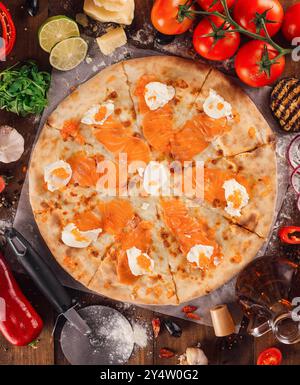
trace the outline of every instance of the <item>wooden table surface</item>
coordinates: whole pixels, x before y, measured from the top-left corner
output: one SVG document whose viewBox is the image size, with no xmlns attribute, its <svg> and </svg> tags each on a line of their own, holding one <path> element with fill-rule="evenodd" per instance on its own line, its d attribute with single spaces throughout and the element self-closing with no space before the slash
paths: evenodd
<svg viewBox="0 0 300 385">
<path fill-rule="evenodd" d="M 137 349 L 130 360 L 129 364 L 177 364 L 177 356 L 169 360 L 163 360 L 158 357 L 160 347 L 167 347 L 175 351 L 178 355 L 184 352 L 186 348 L 200 342 L 211 364 L 229 363 L 242 364 L 255 364 L 258 353 L 267 347 L 277 345 L 270 334 L 255 340 L 250 337 L 244 338 L 235 348 L 230 350 L 222 348 L 224 341 L 215 337 L 212 328 L 198 325 L 187 321 L 177 320 L 183 330 L 183 334 L 181 338 L 170 337 L 166 331 L 162 332 L 158 339 L 154 340 L 150 335 L 148 346 L 144 349 Z M 24 8 L 25 0 L 4 0 L 3 2 L 11 11 L 16 24 L 18 36 L 16 45 L 11 55 L 5 63 L 1 63 L 0 67 L 5 68 L 16 61 L 34 57 L 42 68 L 50 70 L 48 56 L 39 47 L 37 39 L 37 31 L 42 22 L 50 15 L 64 14 L 74 17 L 76 13 L 82 12 L 82 0 L 40 0 L 41 5 L 39 14 L 35 17 L 29 17 Z M 45 326 L 36 349 L 30 347 L 18 348 L 11 347 L 0 335 L 0 364 L 56 364 L 63 365 L 67 363 L 62 354 L 58 343 L 59 327 L 52 339 L 52 332 L 56 315 L 50 306 L 27 277 L 21 273 L 17 278 L 22 288 L 43 318 Z M 26 150 L 20 161 L 9 165 L 0 164 L 0 174 L 14 177 L 4 193 L 0 195 L 0 242 L 1 240 L 1 231 L 6 226 L 12 223 L 25 174 L 31 149 L 38 123 L 31 118 L 22 119 L 8 113 L 0 112 L 0 124 L 9 124 L 15 127 L 24 135 L 26 143 Z M 151 334 L 151 320 L 158 315 L 146 310 L 136 307 L 127 308 L 116 302 L 70 290 L 71 294 L 84 304 L 106 304 L 119 309 L 128 317 L 145 325 Z M 136 14 L 134 22 L 128 31 L 129 36 L 136 35 L 137 31 L 149 24 L 149 17 L 152 0 L 136 0 Z M 284 357 L 284 364 L 300 364 L 300 343 L 292 346 L 279 345 Z M 300 76 L 300 64 L 288 60 L 285 75 Z M 284 8 L 296 2 L 296 0 L 282 0 Z M 96 27 L 91 30 L 96 37 L 99 32 Z"/>
</svg>

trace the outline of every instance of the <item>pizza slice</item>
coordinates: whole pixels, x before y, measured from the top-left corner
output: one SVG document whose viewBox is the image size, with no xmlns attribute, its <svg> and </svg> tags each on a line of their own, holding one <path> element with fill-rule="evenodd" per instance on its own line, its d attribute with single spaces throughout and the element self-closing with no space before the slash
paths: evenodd
<svg viewBox="0 0 300 385">
<path fill-rule="evenodd" d="M 93 290 L 114 299 L 129 302 L 157 305 L 174 305 L 178 303 L 174 281 L 169 269 L 167 252 L 162 239 L 156 229 L 155 222 L 143 219 L 140 215 L 135 215 L 119 232 L 113 245 L 107 252 L 98 270 L 89 285 L 89 289 Z M 156 206 L 152 207 L 148 210 L 149 220 L 154 214 L 156 217 Z M 147 202 L 151 205 L 152 202 Z"/>
<path fill-rule="evenodd" d="M 99 267 L 108 247 L 113 243 L 114 239 L 110 234 L 102 234 L 102 224 L 101 219 L 98 214 L 90 204 L 83 205 L 74 205 L 64 201 L 59 208 L 45 202 L 41 206 L 40 210 L 34 212 L 34 216 L 40 232 L 48 247 L 58 263 L 76 280 L 87 286 L 95 274 Z"/>
<path fill-rule="evenodd" d="M 257 233 L 260 237 L 267 238 L 272 224 L 276 204 L 277 184 L 275 176 L 277 168 L 274 144 L 261 146 L 253 151 L 244 153 L 231 157 L 223 158 L 205 163 L 204 176 L 204 205 L 223 215 L 231 221 L 253 232 Z"/>
<path fill-rule="evenodd" d="M 176 57 L 168 57 L 156 56 L 152 57 L 131 60 L 123 63 L 125 72 L 127 76 L 130 89 L 130 93 L 137 113 L 137 122 L 142 134 L 153 150 L 170 156 L 170 145 L 174 132 L 177 128 L 182 126 L 187 119 L 204 82 L 210 70 L 207 66 L 195 63 L 191 61 Z"/>
<path fill-rule="evenodd" d="M 165 225 L 161 229 L 161 235 L 164 240 L 164 244 L 167 251 L 171 271 L 173 275 L 176 287 L 176 292 L 180 303 L 188 301 L 207 294 L 226 283 L 254 258 L 257 252 L 264 242 L 260 237 L 236 225 L 232 224 L 222 216 L 211 210 L 200 206 L 188 207 L 181 199 L 162 199 L 159 206 L 159 214 Z"/>
<path fill-rule="evenodd" d="M 172 154 L 174 158 L 182 161 L 194 159 L 199 160 L 215 159 L 225 156 L 232 156 L 244 152 L 250 151 L 262 145 L 270 143 L 274 141 L 274 136 L 270 128 L 265 120 L 252 101 L 240 87 L 235 84 L 233 80 L 229 79 L 218 71 L 212 70 L 207 77 L 203 86 L 197 98 L 192 111 L 192 115 L 175 135 L 172 145 Z"/>
</svg>

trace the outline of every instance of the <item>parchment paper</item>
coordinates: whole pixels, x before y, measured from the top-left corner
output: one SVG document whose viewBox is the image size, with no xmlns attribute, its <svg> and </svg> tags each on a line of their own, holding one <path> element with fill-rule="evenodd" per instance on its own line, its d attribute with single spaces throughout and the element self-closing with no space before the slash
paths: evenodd
<svg viewBox="0 0 300 385">
<path fill-rule="evenodd" d="M 122 47 L 115 52 L 113 56 L 109 57 L 102 55 L 94 41 L 90 39 L 89 44 L 90 48 L 87 60 L 74 70 L 67 72 L 61 72 L 53 70 L 51 86 L 49 93 L 49 104 L 41 119 L 39 130 L 43 127 L 45 121 L 48 116 L 55 108 L 71 91 L 74 87 L 87 80 L 105 67 L 122 60 L 153 55 L 160 55 L 161 53 L 129 46 Z M 78 290 L 89 291 L 79 283 L 72 279 L 56 262 L 39 233 L 37 226 L 35 223 L 29 202 L 28 191 L 28 178 L 26 178 L 22 191 L 17 212 L 14 223 L 14 227 L 27 238 L 52 268 L 59 279 L 64 285 Z M 249 88 L 240 84 L 252 99 L 264 116 L 273 130 L 277 133 L 278 139 L 277 149 L 278 161 L 278 197 L 277 206 L 274 218 L 274 225 L 278 213 L 281 207 L 283 198 L 286 193 L 288 185 L 288 169 L 285 160 L 285 149 L 291 137 L 279 135 L 278 127 L 271 114 L 268 101 L 269 97 L 270 89 L 266 87 L 258 90 Z M 216 305 L 223 303 L 227 303 L 238 325 L 241 315 L 239 306 L 235 302 L 235 278 L 222 287 L 208 295 L 192 301 L 193 304 L 197 306 L 202 317 L 201 321 L 196 321 L 203 324 L 211 325 L 211 321 L 209 309 Z M 161 313 L 181 318 L 184 318 L 181 311 L 182 305 L 178 306 L 141 306 Z M 263 255 L 266 249 L 267 241 L 257 255 L 257 257 Z"/>
</svg>

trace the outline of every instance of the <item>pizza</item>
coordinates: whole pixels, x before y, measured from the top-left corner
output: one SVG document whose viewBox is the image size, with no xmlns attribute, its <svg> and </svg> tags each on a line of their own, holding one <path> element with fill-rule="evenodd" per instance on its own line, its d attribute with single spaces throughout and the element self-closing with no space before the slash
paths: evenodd
<svg viewBox="0 0 300 385">
<path fill-rule="evenodd" d="M 29 192 L 32 209 L 41 234 L 58 263 L 74 278 L 93 291 L 117 300 L 144 304 L 165 305 L 176 305 L 207 294 L 226 283 L 254 258 L 268 236 L 272 224 L 276 200 L 276 180 L 277 176 L 274 135 L 255 105 L 242 90 L 223 74 L 207 66 L 177 57 L 156 56 L 125 61 L 108 67 L 80 86 L 65 99 L 47 119 L 33 152 L 29 172 Z"/>
</svg>

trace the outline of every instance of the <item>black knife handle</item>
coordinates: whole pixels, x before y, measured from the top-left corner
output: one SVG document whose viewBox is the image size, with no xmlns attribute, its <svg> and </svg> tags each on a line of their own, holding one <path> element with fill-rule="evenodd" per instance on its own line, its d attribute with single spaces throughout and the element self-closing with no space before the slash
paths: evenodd
<svg viewBox="0 0 300 385">
<path fill-rule="evenodd" d="M 65 312 L 73 306 L 71 297 L 70 297 L 65 289 L 58 280 L 53 272 L 48 265 L 43 259 L 22 235 L 18 231 L 13 228 L 5 230 L 6 238 L 18 260 L 35 283 L 39 289 L 51 303 L 60 314 Z"/>
</svg>

